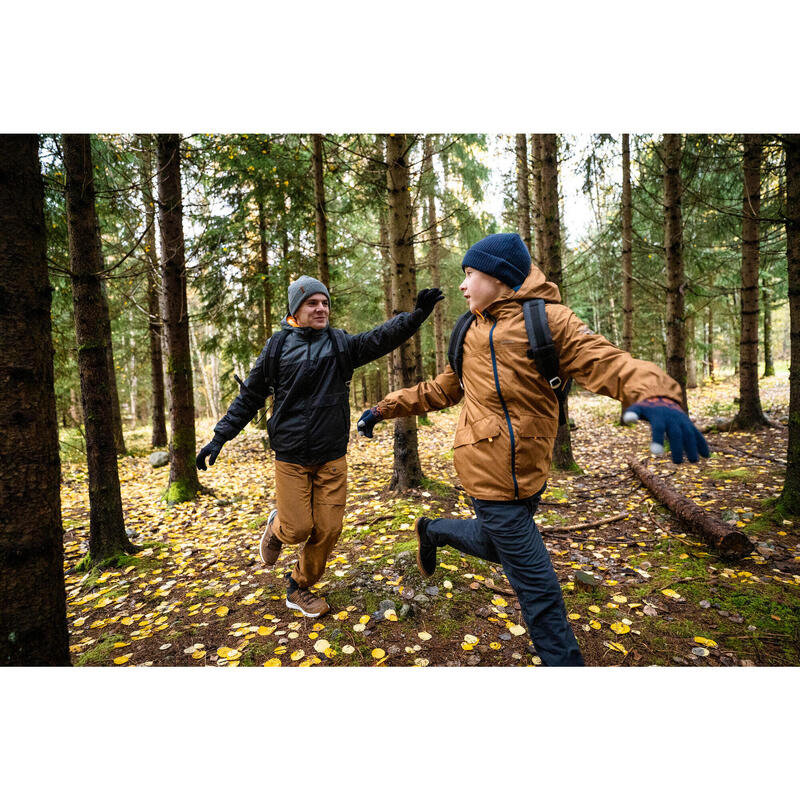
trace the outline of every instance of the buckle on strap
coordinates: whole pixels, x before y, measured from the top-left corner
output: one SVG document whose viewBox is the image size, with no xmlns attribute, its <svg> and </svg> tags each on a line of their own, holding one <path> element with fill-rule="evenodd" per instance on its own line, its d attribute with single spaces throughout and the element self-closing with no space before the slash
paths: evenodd
<svg viewBox="0 0 800 800">
<path fill-rule="evenodd" d="M 562 381 L 560 377 L 556 376 L 548 381 L 552 389 L 558 389 L 562 385 Z"/>
</svg>

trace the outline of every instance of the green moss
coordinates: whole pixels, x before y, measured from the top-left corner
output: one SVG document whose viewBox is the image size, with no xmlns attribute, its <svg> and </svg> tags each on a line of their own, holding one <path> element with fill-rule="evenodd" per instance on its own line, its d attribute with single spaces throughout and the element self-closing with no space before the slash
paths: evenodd
<svg viewBox="0 0 800 800">
<path fill-rule="evenodd" d="M 365 605 L 365 609 L 366 613 L 371 614 L 378 610 L 379 602 L 379 597 L 375 593 L 369 592 L 363 592 L 361 595 Z"/>
<path fill-rule="evenodd" d="M 715 480 L 730 480 L 749 481 L 754 480 L 754 475 L 750 470 L 744 467 L 730 470 L 710 470 L 708 473 L 709 477 Z"/>
<path fill-rule="evenodd" d="M 119 634 L 105 634 L 96 645 L 79 656 L 76 662 L 76 666 L 85 666 L 105 663 L 109 661 L 113 652 L 115 649 L 113 645 L 117 642 L 124 641 L 124 637 Z"/>
<path fill-rule="evenodd" d="M 166 501 L 168 505 L 173 505 L 184 502 L 190 501 L 195 499 L 198 491 L 197 486 L 194 482 L 187 479 L 179 479 L 170 483 L 161 498 Z"/>
<path fill-rule="evenodd" d="M 448 616 L 438 622 L 436 626 L 436 631 L 443 637 L 450 637 L 459 634 L 462 628 L 462 622 L 453 618 L 452 616 Z"/>
<path fill-rule="evenodd" d="M 453 487 L 448 484 L 436 480 L 423 477 L 422 481 L 422 485 L 425 490 L 438 497 L 443 498 L 448 498 L 454 495 L 455 491 Z"/>
</svg>

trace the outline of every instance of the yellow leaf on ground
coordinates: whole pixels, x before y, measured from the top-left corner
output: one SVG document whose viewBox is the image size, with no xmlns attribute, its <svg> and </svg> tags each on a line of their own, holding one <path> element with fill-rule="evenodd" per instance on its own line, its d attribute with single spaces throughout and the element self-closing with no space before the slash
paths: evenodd
<svg viewBox="0 0 800 800">
<path fill-rule="evenodd" d="M 660 591 L 664 595 L 678 600 L 681 596 L 679 593 L 671 589 L 664 589 Z"/>
<path fill-rule="evenodd" d="M 429 660 L 424 658 L 417 658 L 414 662 L 415 666 L 421 667 L 425 667 L 429 665 Z"/>
<path fill-rule="evenodd" d="M 477 644 L 479 641 L 478 637 L 475 636 L 471 634 L 465 634 L 464 637 L 464 641 L 470 644 Z"/>
<path fill-rule="evenodd" d="M 356 632 L 361 632 L 365 630 L 365 625 L 360 623 L 353 625 L 353 631 Z"/>
<path fill-rule="evenodd" d="M 229 608 L 225 606 L 219 606 L 215 611 L 216 615 L 220 617 L 226 617 L 229 612 Z"/>
<path fill-rule="evenodd" d="M 522 635 L 526 633 L 526 629 L 520 625 L 513 625 L 508 628 L 509 632 L 516 636 Z"/>
<path fill-rule="evenodd" d="M 314 649 L 316 652 L 323 653 L 330 647 L 330 643 L 324 639 L 317 639 L 314 644 Z"/>
<path fill-rule="evenodd" d="M 619 594 L 617 594 L 612 597 L 612 599 L 614 602 L 619 604 L 628 602 L 627 601 L 627 597 L 623 595 Z"/>
<path fill-rule="evenodd" d="M 626 655 L 628 651 L 626 649 L 623 645 L 617 642 L 609 642 L 607 641 L 603 643 L 607 648 L 621 653 L 624 655 Z"/>
<path fill-rule="evenodd" d="M 701 636 L 697 636 L 693 638 L 695 642 L 710 648 L 715 648 L 718 646 L 715 641 Z"/>
<path fill-rule="evenodd" d="M 115 664 L 120 665 L 127 663 L 133 655 L 132 653 L 128 653 L 124 655 L 119 657 L 118 657 L 113 660 Z"/>
<path fill-rule="evenodd" d="M 431 634 L 425 631 L 421 631 L 417 633 L 418 637 L 418 638 L 424 641 L 430 640 L 433 636 Z"/>
<path fill-rule="evenodd" d="M 384 613 L 384 618 L 389 621 L 399 621 L 395 610 L 391 609 L 387 609 Z"/>
<path fill-rule="evenodd" d="M 282 666 L 282 662 L 277 658 L 271 658 L 264 662 L 263 667 L 278 667 Z"/>
<path fill-rule="evenodd" d="M 596 630 L 596 629 L 600 629 L 602 627 L 600 622 L 596 620 L 591 620 L 589 623 L 590 627 Z"/>
<path fill-rule="evenodd" d="M 191 655 L 192 659 L 197 660 L 204 658 L 206 654 L 206 650 L 195 650 Z"/>
<path fill-rule="evenodd" d="M 581 615 L 576 613 L 571 613 L 567 615 L 570 620 L 577 620 L 581 618 Z"/>
<path fill-rule="evenodd" d="M 600 613 L 600 608 L 596 605 L 592 605 L 588 607 L 588 611 L 592 612 L 593 613 Z"/>
<path fill-rule="evenodd" d="M 303 650 L 297 650 L 292 653 L 290 657 L 292 661 L 297 661 L 304 657 L 305 654 Z"/>
<path fill-rule="evenodd" d="M 611 630 L 620 635 L 626 634 L 630 632 L 630 627 L 623 623 L 619 622 L 615 622 L 610 625 Z"/>
<path fill-rule="evenodd" d="M 386 654 L 385 651 L 379 648 L 374 648 L 371 653 L 372 657 L 378 660 L 384 658 Z"/>
<path fill-rule="evenodd" d="M 359 619 L 359 624 L 366 625 L 366 623 L 368 623 L 370 619 L 370 615 L 362 615 Z"/>
<path fill-rule="evenodd" d="M 342 648 L 342 652 L 345 654 L 349 655 L 355 652 L 355 648 L 351 645 L 344 645 Z"/>
<path fill-rule="evenodd" d="M 258 628 L 257 633 L 262 636 L 267 636 L 274 632 L 275 626 L 269 627 L 262 626 Z"/>
<path fill-rule="evenodd" d="M 494 650 L 498 650 L 502 648 L 502 645 L 498 642 L 489 642 L 489 647 Z"/>
</svg>

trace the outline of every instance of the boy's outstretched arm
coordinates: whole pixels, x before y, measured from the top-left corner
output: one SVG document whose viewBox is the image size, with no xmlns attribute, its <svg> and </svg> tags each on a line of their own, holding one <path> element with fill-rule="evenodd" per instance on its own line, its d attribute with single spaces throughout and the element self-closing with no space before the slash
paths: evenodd
<svg viewBox="0 0 800 800">
<path fill-rule="evenodd" d="M 696 428 L 681 407 L 682 395 L 679 384 L 653 363 L 635 358 L 592 331 L 569 308 L 549 306 L 548 318 L 559 353 L 560 368 L 565 376 L 573 378 L 586 389 L 620 400 L 625 410 L 622 421 L 628 423 L 643 419 L 651 425 L 652 431 L 651 451 L 656 455 L 664 452 L 664 435 L 669 441 L 673 463 L 681 463 L 685 454 L 690 462 L 698 462 L 698 456 L 709 457 L 710 451 L 702 433 Z"/>
<path fill-rule="evenodd" d="M 412 387 L 399 390 L 389 394 L 374 407 L 364 412 L 358 422 L 358 430 L 360 435 L 372 438 L 375 424 L 384 419 L 423 414 L 429 411 L 440 410 L 456 404 L 463 398 L 463 391 L 456 375 L 448 365 L 443 373 L 436 376 L 433 380 L 422 382 Z"/>
</svg>

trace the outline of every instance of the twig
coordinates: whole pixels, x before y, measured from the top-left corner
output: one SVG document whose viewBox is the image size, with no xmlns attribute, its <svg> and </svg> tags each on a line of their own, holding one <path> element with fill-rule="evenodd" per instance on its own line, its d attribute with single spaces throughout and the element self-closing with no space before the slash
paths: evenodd
<svg viewBox="0 0 800 800">
<path fill-rule="evenodd" d="M 590 522 L 566 526 L 544 527 L 541 529 L 543 533 L 550 534 L 557 532 L 563 532 L 574 531 L 597 527 L 627 518 L 631 512 L 624 512 L 614 516 Z"/>
</svg>

